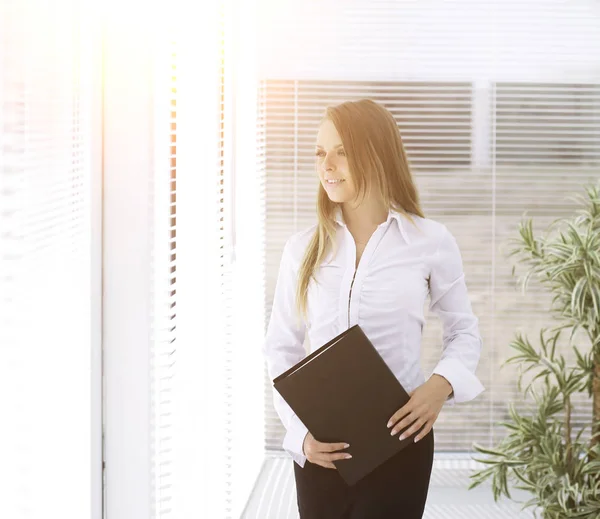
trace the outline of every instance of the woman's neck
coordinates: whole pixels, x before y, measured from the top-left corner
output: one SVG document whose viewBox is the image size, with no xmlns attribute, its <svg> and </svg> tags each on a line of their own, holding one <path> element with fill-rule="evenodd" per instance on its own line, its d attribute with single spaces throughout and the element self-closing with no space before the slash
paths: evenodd
<svg viewBox="0 0 600 519">
<path fill-rule="evenodd" d="M 359 206 L 353 206 L 349 203 L 343 203 L 342 208 L 345 223 L 351 230 L 359 232 L 371 232 L 379 225 L 387 220 L 389 211 L 385 209 L 382 203 L 365 199 Z"/>
</svg>

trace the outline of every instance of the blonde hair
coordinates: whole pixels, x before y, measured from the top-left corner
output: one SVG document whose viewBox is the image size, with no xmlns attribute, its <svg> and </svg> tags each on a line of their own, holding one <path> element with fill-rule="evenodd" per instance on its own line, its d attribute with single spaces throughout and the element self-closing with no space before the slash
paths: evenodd
<svg viewBox="0 0 600 519">
<path fill-rule="evenodd" d="M 340 136 L 348 161 L 349 171 L 356 186 L 358 194 L 363 199 L 375 188 L 387 210 L 394 210 L 405 215 L 410 219 L 411 214 L 423 217 L 418 197 L 399 130 L 392 114 L 380 104 L 368 99 L 350 101 L 327 108 L 323 120 L 331 120 Z M 299 270 L 296 297 L 296 304 L 300 315 L 306 316 L 308 286 L 318 267 L 324 259 L 333 245 L 335 251 L 335 214 L 338 204 L 331 201 L 323 187 L 319 181 L 317 201 L 318 225 L 309 243 Z"/>
</svg>

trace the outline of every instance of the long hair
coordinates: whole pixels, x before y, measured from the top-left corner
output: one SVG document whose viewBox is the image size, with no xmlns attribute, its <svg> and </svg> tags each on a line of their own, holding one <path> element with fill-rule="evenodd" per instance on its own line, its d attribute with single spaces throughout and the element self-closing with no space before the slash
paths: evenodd
<svg viewBox="0 0 600 519">
<path fill-rule="evenodd" d="M 411 214 L 423 217 L 418 195 L 412 176 L 399 130 L 392 114 L 380 104 L 368 99 L 350 101 L 327 108 L 323 120 L 327 119 L 331 120 L 340 136 L 348 160 L 349 172 L 357 189 L 358 197 L 363 199 L 375 189 L 387 210 L 394 210 L 405 215 L 410 219 Z M 318 267 L 331 249 L 335 250 L 335 214 L 338 204 L 331 201 L 323 187 L 319 181 L 317 200 L 318 225 L 309 243 L 299 270 L 296 298 L 296 304 L 300 315 L 306 316 L 308 286 Z"/>
</svg>

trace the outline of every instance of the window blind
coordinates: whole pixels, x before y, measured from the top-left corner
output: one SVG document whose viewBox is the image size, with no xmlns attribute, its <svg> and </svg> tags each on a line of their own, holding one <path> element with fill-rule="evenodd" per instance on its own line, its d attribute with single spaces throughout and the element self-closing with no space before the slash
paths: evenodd
<svg viewBox="0 0 600 519">
<path fill-rule="evenodd" d="M 174 402 L 173 391 L 177 352 L 177 55 L 176 42 L 172 30 L 162 43 L 165 47 L 159 55 L 156 78 L 158 104 L 155 108 L 156 150 L 155 177 L 151 183 L 152 187 L 154 228 L 152 261 L 153 267 L 151 360 L 151 402 L 152 410 L 150 428 L 152 440 L 152 499 L 154 518 L 169 518 L 173 515 L 174 455 Z"/>
<path fill-rule="evenodd" d="M 97 257 L 92 257 L 92 244 L 99 232 L 92 217 L 92 172 L 99 171 L 91 142 L 99 99 L 93 90 L 95 30 L 90 3 L 64 0 L 51 3 L 33 0 L 26 2 L 3 2 L 0 7 L 0 204 L 0 389 L 2 396 L 2 423 L 0 430 L 0 456 L 2 460 L 0 516 L 27 519 L 59 514 L 64 518 L 99 517 L 92 506 L 92 476 L 94 467 L 91 424 L 101 412 L 93 402 L 92 380 L 97 380 L 91 352 L 98 300 L 92 300 L 99 278 Z"/>
<path fill-rule="evenodd" d="M 203 16 L 198 20 L 183 2 L 177 5 L 178 109 L 177 113 L 178 229 L 178 363 L 175 377 L 177 426 L 175 477 L 175 509 L 177 517 L 233 517 L 235 492 L 233 480 L 237 467 L 232 448 L 234 430 L 244 425 L 234 419 L 233 398 L 233 285 L 232 276 L 234 261 L 232 242 L 233 225 L 231 75 L 229 42 L 231 3 L 223 1 L 203 4 Z"/>
<path fill-rule="evenodd" d="M 497 260 L 494 271 L 494 341 L 496 362 L 501 363 L 514 353 L 506 347 L 516 328 L 526 331 L 533 344 L 538 344 L 538 330 L 556 324 L 548 313 L 552 297 L 536 283 L 529 288 L 527 298 L 515 297 L 510 265 L 498 252 L 507 249 L 507 238 L 516 236 L 515 221 L 519 220 L 524 210 L 533 218 L 537 230 L 541 231 L 557 218 L 572 216 L 576 208 L 567 195 L 583 192 L 583 185 L 598 182 L 600 166 L 600 80 L 593 82 L 558 82 L 549 84 L 514 82 L 499 82 L 493 85 L 494 135 L 494 147 L 495 234 L 498 245 Z M 506 394 L 506 400 L 519 399 L 514 392 L 515 368 L 494 371 L 493 383 L 499 396 Z M 573 424 L 576 429 L 590 422 L 590 398 L 585 394 L 574 395 Z M 563 348 L 566 359 L 574 365 L 576 361 L 571 348 Z M 494 423 L 493 437 L 497 439 L 503 430 Z M 507 417 L 505 407 L 501 407 L 500 420 Z M 590 438 L 588 430 L 582 438 Z"/>
<path fill-rule="evenodd" d="M 393 113 L 401 132 L 426 216 L 445 223 L 460 243 L 471 302 L 479 319 L 484 346 L 477 374 L 487 390 L 472 402 L 443 410 L 436 423 L 436 451 L 469 452 L 474 441 L 488 446 L 498 441 L 505 431 L 497 424 L 508 416 L 508 401 L 526 407 L 516 389 L 516 367 L 499 367 L 513 352 L 508 345 L 518 330 L 536 340 L 540 327 L 551 325 L 548 309 L 551 298 L 534 285 L 524 297 L 518 291 L 505 255 L 509 238 L 515 238 L 522 213 L 528 210 L 538 228 L 573 211 L 572 203 L 564 199 L 568 191 L 579 191 L 584 183 L 597 179 L 600 139 L 598 100 L 600 39 L 594 28 L 600 20 L 600 7 L 577 1 L 567 7 L 557 2 L 493 2 L 484 6 L 466 0 L 449 6 L 441 2 L 326 2 L 318 4 L 293 2 L 273 13 L 262 29 L 258 134 L 263 135 L 266 218 L 266 314 L 268 322 L 279 261 L 284 242 L 291 234 L 315 223 L 316 181 L 313 152 L 318 123 L 327 105 L 367 97 L 380 102 Z M 435 315 L 428 315 L 422 343 L 422 364 L 427 377 L 441 355 L 441 327 Z M 265 375 L 266 450 L 280 450 L 285 432 L 272 405 L 272 384 Z M 577 419 L 590 415 L 584 400 L 577 403 Z"/>
<path fill-rule="evenodd" d="M 102 140 L 103 162 L 103 325 L 105 424 L 105 513 L 111 517 L 172 517 L 175 485 L 174 454 L 176 435 L 174 384 L 179 338 L 178 321 L 178 234 L 177 217 L 178 101 L 177 54 L 170 11 L 164 3 L 154 3 L 141 18 L 135 2 L 122 2 L 118 7 L 107 4 L 104 18 L 102 86 L 103 90 L 103 129 Z"/>
<path fill-rule="evenodd" d="M 233 487 L 234 469 L 238 468 L 233 457 L 232 445 L 235 428 L 240 426 L 234 415 L 234 376 L 233 283 L 234 251 L 233 244 L 235 227 L 234 223 L 235 213 L 233 154 L 233 104 L 231 51 L 232 41 L 232 1 L 221 0 L 218 7 L 219 66 L 218 70 L 219 92 L 219 130 L 218 153 L 219 158 L 217 171 L 218 226 L 219 280 L 222 305 L 221 307 L 223 358 L 224 363 L 222 375 L 223 393 L 221 402 L 225 409 L 225 420 L 223 426 L 225 448 L 223 453 L 225 472 L 225 499 L 223 505 L 224 517 L 233 517 L 233 508 L 234 502 Z"/>
</svg>

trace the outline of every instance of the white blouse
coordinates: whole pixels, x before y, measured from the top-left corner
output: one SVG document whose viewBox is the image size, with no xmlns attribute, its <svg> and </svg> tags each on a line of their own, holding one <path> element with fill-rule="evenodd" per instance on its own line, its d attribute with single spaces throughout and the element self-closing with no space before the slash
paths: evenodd
<svg viewBox="0 0 600 519">
<path fill-rule="evenodd" d="M 367 244 L 357 267 L 355 242 L 338 209 L 336 220 L 338 249 L 334 257 L 332 251 L 316 272 L 317 283 L 312 279 L 308 288 L 308 309 L 306 321 L 299 319 L 295 304 L 295 297 L 299 267 L 316 225 L 291 237 L 284 246 L 275 292 L 272 311 L 262 351 L 272 380 L 305 357 L 304 340 L 307 333 L 312 352 L 351 326 L 359 324 L 408 393 L 426 381 L 420 363 L 420 350 L 426 298 L 430 295 L 430 309 L 440 316 L 443 326 L 443 352 L 433 372 L 447 378 L 454 391 L 446 402 L 451 405 L 472 400 L 485 389 L 475 374 L 482 346 L 477 317 L 473 314 L 467 291 L 460 252 L 454 237 L 442 223 L 412 215 L 414 225 L 405 215 L 391 210 L 386 222 L 379 225 Z M 277 391 L 273 390 L 274 406 L 287 432 L 282 446 L 300 466 L 304 467 L 303 442 L 308 430 Z"/>
</svg>

